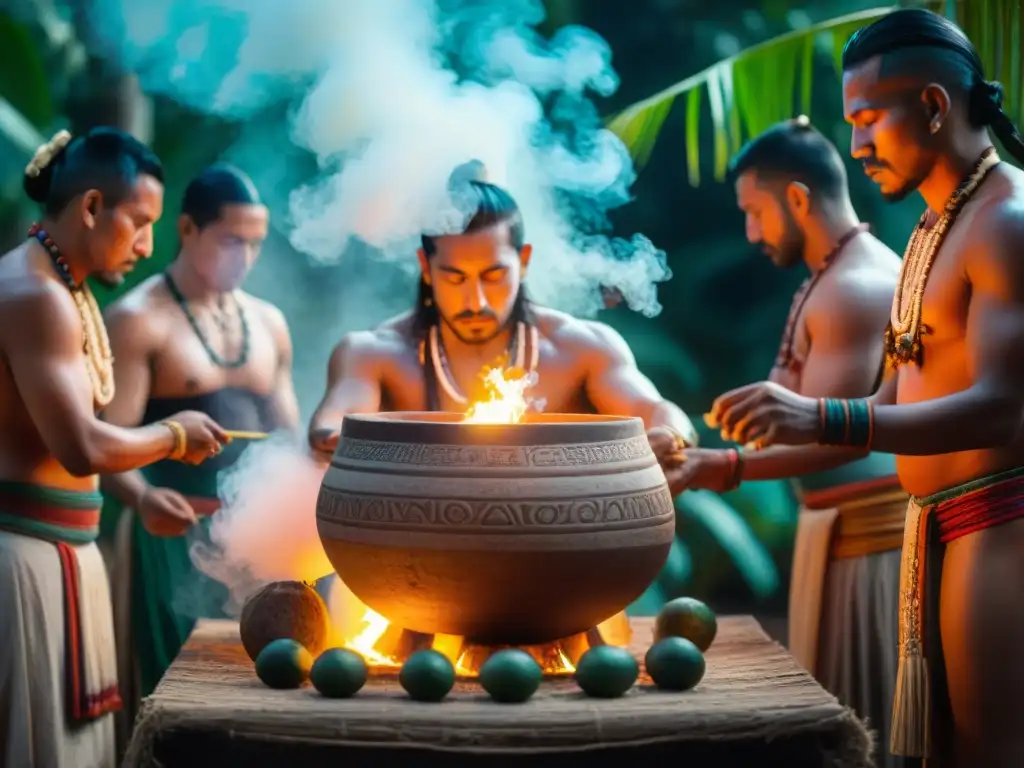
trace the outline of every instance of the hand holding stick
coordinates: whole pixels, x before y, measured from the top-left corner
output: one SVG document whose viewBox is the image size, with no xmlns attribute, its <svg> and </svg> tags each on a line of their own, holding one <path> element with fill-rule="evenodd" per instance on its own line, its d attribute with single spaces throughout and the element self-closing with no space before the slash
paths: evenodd
<svg viewBox="0 0 1024 768">
<path fill-rule="evenodd" d="M 269 433 L 256 431 L 234 430 L 224 430 L 230 439 L 251 440 L 262 440 L 269 437 Z"/>
</svg>

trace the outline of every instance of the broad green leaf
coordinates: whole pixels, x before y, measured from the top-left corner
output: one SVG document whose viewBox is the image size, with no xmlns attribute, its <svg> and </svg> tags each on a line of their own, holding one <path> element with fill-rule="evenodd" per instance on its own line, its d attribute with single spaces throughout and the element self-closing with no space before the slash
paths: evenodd
<svg viewBox="0 0 1024 768">
<path fill-rule="evenodd" d="M 1022 105 L 1020 100 L 1021 80 L 1021 59 L 1019 37 L 1021 9 L 1019 3 L 1014 3 L 1004 10 L 1002 29 L 1003 36 L 1002 40 L 1004 57 L 1002 79 L 1006 89 L 1007 107 L 1020 115 Z"/>
<path fill-rule="evenodd" d="M 46 139 L 25 115 L 18 110 L 7 100 L 0 96 L 0 136 L 10 148 L 14 149 L 20 154 L 16 160 L 22 167 L 29 161 L 36 150 Z"/>
<path fill-rule="evenodd" d="M 800 110 L 803 114 L 810 115 L 811 105 L 813 78 L 813 67 L 815 56 L 815 36 L 806 36 L 803 41 L 802 45 L 801 89 Z"/>
<path fill-rule="evenodd" d="M 9 15 L 0 14 L 0 96 L 7 100 L 29 123 L 40 129 L 47 129 L 55 118 L 54 106 L 50 96 L 51 90 L 39 48 L 28 29 Z"/>
<path fill-rule="evenodd" d="M 706 85 L 709 97 L 709 104 L 713 128 L 714 148 L 714 172 L 716 180 L 724 177 L 729 154 L 725 122 L 725 108 L 722 90 L 722 69 L 730 65 L 724 62 L 709 74 Z"/>
<path fill-rule="evenodd" d="M 627 115 L 622 114 L 621 119 L 608 126 L 629 146 L 635 162 L 639 165 L 645 165 L 653 151 L 663 123 L 670 112 L 674 102 L 673 97 L 652 104 Z"/>
<path fill-rule="evenodd" d="M 698 361 L 680 342 L 680 338 L 670 326 L 653 322 L 635 312 L 613 311 L 602 316 L 602 320 L 617 330 L 627 341 L 640 368 L 653 378 L 669 382 L 673 391 L 698 392 L 704 384 L 704 378 Z M 664 290 L 670 291 L 674 288 L 670 282 Z"/>
<path fill-rule="evenodd" d="M 700 148 L 699 137 L 700 111 L 703 89 L 694 87 L 687 95 L 686 110 L 686 146 L 688 178 L 692 186 L 698 186 L 700 178 Z"/>
<path fill-rule="evenodd" d="M 723 60 L 645 100 L 625 109 L 623 114 L 633 114 L 636 109 L 652 110 L 658 103 L 707 87 L 712 116 L 715 180 L 722 180 L 730 157 L 741 145 L 741 125 L 748 136 L 755 136 L 774 123 L 792 117 L 796 103 L 802 113 L 810 114 L 813 88 L 814 41 L 821 34 L 831 34 L 835 71 L 840 74 L 842 50 L 853 32 L 901 6 L 890 6 L 867 10 L 829 20 L 760 43 Z M 904 0 L 902 6 L 925 6 L 956 20 L 975 44 L 988 76 L 1002 81 L 1006 90 L 1006 109 L 1017 124 L 1024 122 L 1024 79 L 1020 46 L 1024 25 L 1019 0 L 931 0 L 927 2 Z M 652 122 L 642 132 L 620 133 L 640 168 L 649 161 L 656 130 Z M 691 119 L 692 101 L 688 96 L 686 140 L 690 184 L 700 184 L 699 164 L 691 161 L 700 145 L 700 119 Z M 608 125 L 618 133 L 624 124 L 615 117 Z"/>
<path fill-rule="evenodd" d="M 695 490 L 683 493 L 676 500 L 677 509 L 685 515 L 713 533 L 715 539 L 729 555 L 733 563 L 754 594 L 759 597 L 768 597 L 779 588 L 779 575 L 774 563 L 764 546 L 755 536 L 740 514 L 718 495 L 708 491 Z"/>
<path fill-rule="evenodd" d="M 741 147 L 743 135 L 756 135 L 775 122 L 791 117 L 798 99 L 802 112 L 810 112 L 813 81 L 814 41 L 818 35 L 840 31 L 834 36 L 838 52 L 854 30 L 892 11 L 894 7 L 883 7 L 851 14 L 788 33 L 751 47 L 626 108 L 607 122 L 608 127 L 619 135 L 631 152 L 639 170 L 647 163 L 658 131 L 663 124 L 668 110 L 656 121 L 637 121 L 638 116 L 649 114 L 659 105 L 667 102 L 670 108 L 680 94 L 687 93 L 686 142 L 690 184 L 697 185 L 700 181 L 699 163 L 693 162 L 700 139 L 699 98 L 688 95 L 696 90 L 707 89 L 712 123 L 714 155 L 714 176 L 718 181 L 724 178 L 729 158 Z"/>
</svg>

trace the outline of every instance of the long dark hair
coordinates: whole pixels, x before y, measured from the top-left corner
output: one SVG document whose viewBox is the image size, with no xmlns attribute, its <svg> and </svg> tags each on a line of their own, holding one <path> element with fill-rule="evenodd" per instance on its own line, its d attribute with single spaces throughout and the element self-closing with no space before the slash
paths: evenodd
<svg viewBox="0 0 1024 768">
<path fill-rule="evenodd" d="M 508 191 L 494 184 L 477 179 L 469 179 L 460 184 L 459 193 L 468 199 L 471 215 L 461 234 L 469 234 L 499 224 L 507 225 L 510 244 L 518 251 L 523 247 L 525 234 L 522 216 L 517 203 Z M 413 332 L 417 338 L 425 338 L 431 328 L 440 321 L 431 286 L 421 276 L 413 319 Z M 534 317 L 525 285 L 520 284 L 510 317 L 511 322 L 533 322 Z M 436 236 L 424 234 L 421 238 L 421 245 L 428 259 L 436 253 Z"/>
<path fill-rule="evenodd" d="M 948 72 L 968 97 L 968 119 L 975 128 L 990 127 L 1008 153 L 1024 164 L 1024 142 L 1018 128 L 1002 108 L 1004 87 L 1000 82 L 985 80 L 982 62 L 972 42 L 955 23 L 938 14 L 922 9 L 903 9 L 895 11 L 856 31 L 844 47 L 842 61 L 843 70 L 855 67 L 876 56 L 888 56 L 900 52 L 916 52 L 925 55 L 930 72 Z"/>
</svg>

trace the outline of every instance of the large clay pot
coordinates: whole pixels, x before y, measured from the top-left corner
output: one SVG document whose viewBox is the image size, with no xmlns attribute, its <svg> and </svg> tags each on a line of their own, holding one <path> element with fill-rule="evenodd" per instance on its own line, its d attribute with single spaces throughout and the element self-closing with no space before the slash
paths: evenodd
<svg viewBox="0 0 1024 768">
<path fill-rule="evenodd" d="M 339 576 L 358 598 L 398 627 L 429 634 L 454 634 L 487 644 L 541 644 L 590 629 L 623 609 L 646 589 L 662 568 L 674 539 L 675 511 L 665 478 L 649 446 L 640 418 L 542 414 L 512 425 L 465 423 L 461 415 L 441 413 L 395 413 L 345 417 L 337 449 L 320 488 L 316 518 L 322 545 Z"/>
</svg>

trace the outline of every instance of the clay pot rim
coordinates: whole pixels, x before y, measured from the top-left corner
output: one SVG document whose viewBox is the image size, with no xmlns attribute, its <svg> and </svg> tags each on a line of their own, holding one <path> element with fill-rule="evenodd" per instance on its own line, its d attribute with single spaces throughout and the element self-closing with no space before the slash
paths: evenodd
<svg viewBox="0 0 1024 768">
<path fill-rule="evenodd" d="M 388 442 L 402 442 L 426 444 L 532 446 L 619 441 L 645 436 L 644 422 L 638 417 L 589 414 L 562 414 L 556 413 L 528 414 L 521 423 L 513 424 L 466 423 L 462 413 L 405 411 L 397 412 L 346 415 L 342 421 L 341 438 Z"/>
</svg>

